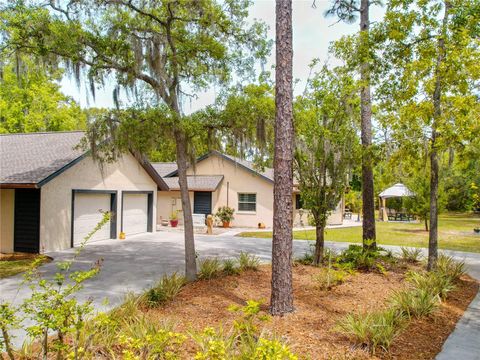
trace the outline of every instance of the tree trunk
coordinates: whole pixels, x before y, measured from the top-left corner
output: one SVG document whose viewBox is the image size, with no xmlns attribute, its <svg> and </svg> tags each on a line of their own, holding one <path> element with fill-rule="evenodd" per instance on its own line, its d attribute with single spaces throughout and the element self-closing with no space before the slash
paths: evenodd
<svg viewBox="0 0 480 360">
<path fill-rule="evenodd" d="M 450 6 L 449 0 L 444 2 L 444 15 L 442 23 L 442 28 L 438 40 L 437 56 L 435 74 L 435 86 L 433 96 L 434 113 L 433 115 L 431 144 L 430 155 L 430 218 L 429 243 L 428 264 L 426 269 L 431 270 L 435 268 L 438 256 L 438 197 L 439 175 L 439 168 L 437 144 L 437 139 L 438 135 L 437 128 L 442 115 L 441 103 L 442 87 L 442 81 L 441 66 L 445 59 L 445 38 Z"/>
<path fill-rule="evenodd" d="M 276 0 L 276 93 L 275 98 L 276 108 L 275 131 L 274 179 L 273 230 L 272 253 L 272 279 L 271 306 L 270 311 L 272 315 L 281 315 L 293 311 L 292 262 L 292 222 L 293 206 L 292 202 L 293 176 L 292 168 L 293 162 L 293 140 L 294 136 L 293 123 L 293 97 L 292 74 L 292 58 L 293 54 L 292 41 L 292 0 Z"/>
<path fill-rule="evenodd" d="M 185 134 L 180 130 L 175 130 L 174 134 L 176 143 L 176 151 L 179 182 L 181 197 L 184 222 L 185 263 L 185 275 L 188 281 L 192 281 L 196 280 L 197 274 L 196 259 L 194 237 L 192 213 L 187 181 L 187 173 L 186 173 L 188 165 L 187 160 L 187 147 Z"/>
<path fill-rule="evenodd" d="M 362 153 L 362 178 L 363 220 L 363 244 L 364 248 L 376 248 L 376 241 L 374 193 L 374 184 L 371 148 L 372 140 L 372 128 L 371 119 L 372 115 L 371 102 L 370 77 L 370 68 L 368 51 L 369 49 L 369 0 L 361 0 L 360 17 L 360 26 L 361 50 L 362 61 L 360 65 L 360 71 L 362 87 L 361 88 L 361 131 Z"/>
<path fill-rule="evenodd" d="M 320 265 L 323 260 L 324 252 L 324 232 L 325 228 L 324 224 L 317 224 L 316 227 L 316 236 L 315 251 L 313 263 L 315 265 Z"/>
<path fill-rule="evenodd" d="M 428 224 L 428 220 L 427 216 L 424 217 L 425 231 L 427 231 L 428 233 L 429 229 Z"/>
</svg>

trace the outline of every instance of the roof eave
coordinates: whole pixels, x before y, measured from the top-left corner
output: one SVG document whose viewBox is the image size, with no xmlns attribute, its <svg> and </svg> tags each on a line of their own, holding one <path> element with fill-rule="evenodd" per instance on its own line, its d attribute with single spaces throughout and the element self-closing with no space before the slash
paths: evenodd
<svg viewBox="0 0 480 360">
<path fill-rule="evenodd" d="M 242 164 L 226 156 L 220 152 L 216 150 L 211 150 L 211 151 L 201 156 L 196 159 L 195 163 L 197 163 L 208 158 L 209 157 L 213 154 L 217 155 L 226 160 L 230 162 L 239 166 L 249 172 L 264 179 L 271 183 L 274 183 L 274 181 L 268 177 L 254 170 L 249 168 Z M 177 175 L 178 175 L 178 170 L 176 170 L 164 176 L 165 177 L 171 177 Z"/>
<path fill-rule="evenodd" d="M 27 188 L 32 189 L 39 188 L 38 184 L 34 183 L 0 183 L 0 189 L 23 189 Z"/>
</svg>

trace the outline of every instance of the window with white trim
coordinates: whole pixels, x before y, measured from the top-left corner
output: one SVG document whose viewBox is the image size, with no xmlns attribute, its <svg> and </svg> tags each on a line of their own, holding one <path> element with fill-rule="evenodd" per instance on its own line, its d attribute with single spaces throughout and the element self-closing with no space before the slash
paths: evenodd
<svg viewBox="0 0 480 360">
<path fill-rule="evenodd" d="M 239 193 L 238 196 L 238 211 L 255 212 L 256 210 L 256 194 L 254 193 Z"/>
</svg>

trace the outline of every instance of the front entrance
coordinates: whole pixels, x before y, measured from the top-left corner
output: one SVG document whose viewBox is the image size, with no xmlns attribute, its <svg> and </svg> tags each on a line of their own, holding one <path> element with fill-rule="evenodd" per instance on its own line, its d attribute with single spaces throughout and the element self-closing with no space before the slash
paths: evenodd
<svg viewBox="0 0 480 360">
<path fill-rule="evenodd" d="M 14 212 L 14 252 L 39 253 L 40 212 L 40 189 L 15 189 Z"/>
<path fill-rule="evenodd" d="M 194 192 L 194 206 L 193 213 L 196 214 L 202 214 L 207 215 L 211 214 L 212 210 L 212 193 L 210 192 L 196 192 L 198 191 Z"/>
</svg>

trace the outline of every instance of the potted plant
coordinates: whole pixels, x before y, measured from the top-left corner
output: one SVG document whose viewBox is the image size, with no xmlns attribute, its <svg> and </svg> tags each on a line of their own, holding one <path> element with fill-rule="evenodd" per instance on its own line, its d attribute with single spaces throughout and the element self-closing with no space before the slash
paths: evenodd
<svg viewBox="0 0 480 360">
<path fill-rule="evenodd" d="M 178 223 L 178 215 L 177 211 L 172 211 L 172 212 L 170 216 L 170 223 L 171 227 L 177 227 Z"/>
<path fill-rule="evenodd" d="M 215 215 L 222 223 L 223 227 L 226 228 L 230 227 L 230 222 L 234 219 L 233 215 L 235 210 L 234 209 L 227 206 L 221 206 L 223 207 L 219 207 Z"/>
</svg>

